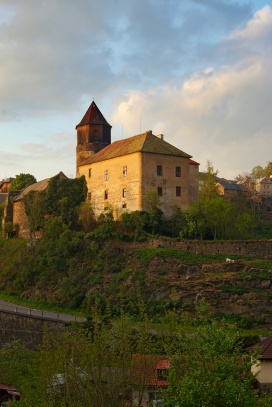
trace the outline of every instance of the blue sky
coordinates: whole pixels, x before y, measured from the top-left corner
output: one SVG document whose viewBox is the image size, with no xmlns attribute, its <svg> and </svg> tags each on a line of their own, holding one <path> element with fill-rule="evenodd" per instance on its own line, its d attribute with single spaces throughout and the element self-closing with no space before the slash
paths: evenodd
<svg viewBox="0 0 272 407">
<path fill-rule="evenodd" d="M 271 137 L 272 121 L 271 109 L 272 101 L 272 5 L 271 1 L 220 0 L 66 0 L 0 0 L 0 179 L 23 173 L 31 173 L 39 180 L 50 177 L 62 171 L 68 176 L 75 177 L 76 126 L 81 120 L 93 98 L 112 127 L 112 141 L 152 129 L 154 134 L 163 133 L 165 140 L 191 155 L 200 165 L 200 170 L 205 170 L 207 161 L 211 161 L 221 177 L 232 178 L 272 159 Z"/>
</svg>

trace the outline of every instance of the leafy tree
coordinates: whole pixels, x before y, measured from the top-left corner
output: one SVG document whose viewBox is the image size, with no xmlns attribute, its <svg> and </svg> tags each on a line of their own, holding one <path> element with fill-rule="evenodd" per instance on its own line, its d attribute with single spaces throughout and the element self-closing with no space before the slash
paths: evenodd
<svg viewBox="0 0 272 407">
<path fill-rule="evenodd" d="M 86 238 L 89 238 L 100 241 L 104 241 L 109 239 L 113 237 L 115 229 L 115 223 L 112 210 L 107 212 L 103 213 L 102 212 L 99 216 L 97 220 L 97 226 L 94 231 L 91 232 L 86 235 Z"/>
<path fill-rule="evenodd" d="M 149 215 L 149 227 L 150 225 L 152 232 L 150 233 L 154 234 L 159 229 L 158 227 L 162 221 L 162 217 L 163 213 L 159 207 L 161 205 L 161 201 L 159 196 L 156 192 L 152 191 L 147 193 L 144 197 L 144 199 L 149 209 L 148 211 Z"/>
<path fill-rule="evenodd" d="M 24 198 L 25 211 L 28 218 L 29 229 L 31 233 L 35 236 L 35 232 L 42 228 L 44 223 L 45 209 L 45 191 L 30 191 L 26 196 L 25 194 Z"/>
<path fill-rule="evenodd" d="M 32 175 L 28 173 L 27 174 L 23 173 L 18 174 L 20 175 L 16 175 L 15 179 L 12 182 L 10 187 L 10 191 L 19 191 L 27 187 L 28 186 L 33 184 L 37 182 L 36 178 Z"/>
<path fill-rule="evenodd" d="M 265 176 L 265 171 L 263 167 L 259 165 L 258 165 L 254 167 L 251 172 L 251 176 L 257 179 Z"/>
<path fill-rule="evenodd" d="M 224 239 L 225 233 L 225 229 L 228 223 L 232 223 L 232 211 L 234 204 L 217 195 L 211 199 L 207 199 L 204 201 L 203 210 L 204 214 L 207 224 L 210 228 L 213 234 L 213 238 L 216 239 L 219 237 Z"/>
<path fill-rule="evenodd" d="M 85 177 L 83 176 L 74 179 L 62 178 L 61 173 L 51 178 L 49 182 L 46 194 L 46 213 L 52 215 L 61 217 L 65 223 L 70 225 L 75 223 L 76 215 L 76 210 L 81 203 L 85 201 L 87 194 L 87 187 Z"/>
<path fill-rule="evenodd" d="M 250 359 L 246 356 L 242 354 L 242 348 L 239 342 L 239 337 L 236 330 L 225 326 L 219 325 L 215 322 L 202 321 L 194 332 L 182 330 L 180 333 L 180 351 L 175 354 L 171 360 L 171 369 L 169 377 L 169 387 L 164 397 L 166 406 L 187 407 L 193 407 L 197 406 L 204 407 L 216 406 L 225 407 L 231 406 L 240 407 L 253 407 L 257 405 L 258 396 L 256 391 L 252 388 L 252 377 L 250 371 Z"/>
<path fill-rule="evenodd" d="M 201 179 L 200 190 L 200 199 L 211 199 L 212 197 L 217 195 L 217 190 L 215 185 L 216 183 L 216 178 L 219 170 L 215 170 L 211 161 L 208 160 L 207 163 L 206 170 L 202 175 L 200 178 Z"/>
<path fill-rule="evenodd" d="M 91 231 L 96 227 L 96 223 L 97 223 L 95 218 L 91 203 L 89 201 L 85 201 L 80 205 L 79 210 L 79 221 L 81 225 L 84 232 L 87 233 Z"/>
<path fill-rule="evenodd" d="M 144 238 L 146 234 L 144 229 L 148 223 L 148 215 L 146 212 L 142 211 L 133 211 L 135 212 L 128 213 L 126 212 L 122 213 L 121 218 L 120 227 L 121 233 L 121 237 L 128 236 L 128 238 L 134 240 L 134 241 L 138 241 Z"/>
<path fill-rule="evenodd" d="M 205 217 L 204 210 L 204 205 L 205 201 L 204 200 L 200 200 L 195 202 L 191 205 L 191 206 L 188 212 L 188 216 L 190 224 L 190 237 L 194 237 L 195 238 L 200 237 L 201 241 L 204 237 L 207 230 L 207 221 Z"/>
<path fill-rule="evenodd" d="M 271 161 L 267 162 L 267 163 L 264 169 L 264 173 L 266 177 L 270 177 L 272 174 L 272 161 Z"/>
</svg>

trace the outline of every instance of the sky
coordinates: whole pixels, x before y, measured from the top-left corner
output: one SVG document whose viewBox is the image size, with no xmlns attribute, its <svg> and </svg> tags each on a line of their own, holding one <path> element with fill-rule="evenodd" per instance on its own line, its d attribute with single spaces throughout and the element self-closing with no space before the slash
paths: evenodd
<svg viewBox="0 0 272 407">
<path fill-rule="evenodd" d="M 133 136 L 151 129 L 156 134 L 164 134 L 164 139 L 190 155 L 200 164 L 200 171 L 205 171 L 209 159 L 220 177 L 232 179 L 272 160 L 272 73 L 272 0 L 23 0 L 0 0 L 0 180 L 23 173 L 30 173 L 40 180 L 51 177 L 62 171 L 69 177 L 75 177 L 76 126 L 81 120 L 93 99 L 112 127 L 112 141 Z"/>
</svg>

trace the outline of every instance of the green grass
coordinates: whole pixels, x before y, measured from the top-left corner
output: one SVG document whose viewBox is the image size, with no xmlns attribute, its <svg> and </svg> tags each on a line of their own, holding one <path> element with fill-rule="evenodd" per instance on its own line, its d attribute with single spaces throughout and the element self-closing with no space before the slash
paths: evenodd
<svg viewBox="0 0 272 407">
<path fill-rule="evenodd" d="M 161 248 L 144 248 L 146 249 L 141 249 L 137 251 L 137 257 L 140 262 L 144 265 L 148 265 L 155 257 L 165 258 L 170 257 L 179 259 L 187 263 L 192 264 L 210 262 L 225 262 L 226 255 L 220 254 L 209 254 L 211 255 L 205 254 L 197 254 L 190 252 L 178 250 Z M 237 261 L 238 260 L 244 259 L 244 257 L 236 255 L 231 255 L 231 258 Z"/>
</svg>

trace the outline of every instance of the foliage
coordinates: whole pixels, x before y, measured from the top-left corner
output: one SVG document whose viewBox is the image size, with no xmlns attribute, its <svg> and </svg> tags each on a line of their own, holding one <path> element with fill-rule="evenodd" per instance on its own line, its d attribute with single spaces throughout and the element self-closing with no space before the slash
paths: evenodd
<svg viewBox="0 0 272 407">
<path fill-rule="evenodd" d="M 202 182 L 201 181 L 200 188 L 200 199 L 209 199 L 217 195 L 217 190 L 215 185 L 216 183 L 216 177 L 218 173 L 218 170 L 215 170 L 211 161 L 208 160 L 207 163 L 206 167 L 206 171 L 204 172 L 200 178 Z"/>
<path fill-rule="evenodd" d="M 24 197 L 24 201 L 25 211 L 28 218 L 28 222 L 30 233 L 35 237 L 35 232 L 42 228 L 44 224 L 45 208 L 46 191 L 31 191 L 26 195 Z"/>
<path fill-rule="evenodd" d="M 92 207 L 91 203 L 89 201 L 85 201 L 80 205 L 79 210 L 79 221 L 83 231 L 87 233 L 93 230 L 97 225 L 97 224 Z"/>
<path fill-rule="evenodd" d="M 46 207 L 46 213 L 50 215 L 56 216 L 60 216 L 66 224 L 70 225 L 74 225 L 77 218 L 76 213 L 77 215 L 76 209 L 81 203 L 85 201 L 87 193 L 87 187 L 85 177 L 83 176 L 73 179 L 63 178 L 60 173 L 50 179 L 47 190 L 45 203 Z"/>
<path fill-rule="evenodd" d="M 146 235 L 145 228 L 147 227 L 148 223 L 149 216 L 147 212 L 141 211 L 136 211 L 128 213 L 126 212 L 121 214 L 121 221 L 119 227 L 120 228 L 119 233 L 119 237 L 124 240 L 129 240 L 140 241 L 144 239 Z"/>
<path fill-rule="evenodd" d="M 161 205 L 161 201 L 160 198 L 156 192 L 152 191 L 147 193 L 144 197 L 144 201 L 145 201 L 149 209 L 148 211 L 149 219 L 149 225 L 151 229 L 151 233 L 154 234 L 159 231 L 159 226 L 162 220 L 163 213 L 159 207 Z"/>
<path fill-rule="evenodd" d="M 36 178 L 32 175 L 28 173 L 27 174 L 23 173 L 18 174 L 20 175 L 16 175 L 15 179 L 12 182 L 10 187 L 10 191 L 19 191 L 27 187 L 28 186 L 33 184 L 37 182 Z"/>
<path fill-rule="evenodd" d="M 180 334 L 180 351 L 175 354 L 172 358 L 171 371 L 169 377 L 170 384 L 165 396 L 165 406 L 187 407 L 203 406 L 220 406 L 251 407 L 256 406 L 258 398 L 257 392 L 252 388 L 252 379 L 250 371 L 250 358 L 242 354 L 242 350 L 237 331 L 221 324 L 204 320 L 202 324 L 198 325 L 193 334 L 183 330 Z"/>
<path fill-rule="evenodd" d="M 97 220 L 96 227 L 93 231 L 87 234 L 86 234 L 85 238 L 88 239 L 93 239 L 99 241 L 104 241 L 110 239 L 114 236 L 115 228 L 115 224 L 114 220 L 113 213 L 112 211 L 108 211 L 100 214 Z"/>
</svg>

